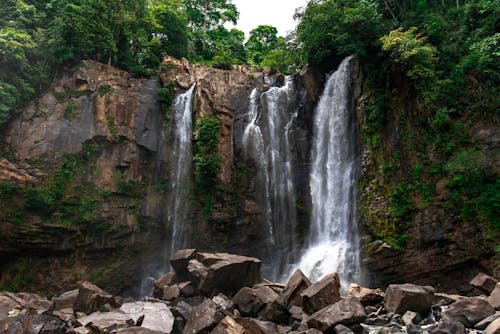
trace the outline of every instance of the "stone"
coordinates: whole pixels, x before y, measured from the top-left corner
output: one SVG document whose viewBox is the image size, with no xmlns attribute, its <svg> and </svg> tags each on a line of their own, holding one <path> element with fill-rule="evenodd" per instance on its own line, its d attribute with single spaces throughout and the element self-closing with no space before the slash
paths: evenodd
<svg viewBox="0 0 500 334">
<path fill-rule="evenodd" d="M 281 303 L 278 298 L 277 300 L 265 305 L 263 309 L 258 314 L 259 318 L 276 323 L 281 324 L 287 323 L 290 317 L 290 313 Z"/>
<path fill-rule="evenodd" d="M 26 293 L 22 293 L 0 292 L 0 321 L 19 312 L 23 310 L 30 310 L 35 311 L 38 315 L 52 309 L 53 305 L 53 302 L 43 298 L 36 294 Z"/>
<path fill-rule="evenodd" d="M 333 330 L 333 327 L 338 324 L 348 325 L 362 322 L 366 317 L 366 313 L 364 307 L 357 299 L 351 298 L 345 298 L 332 305 L 326 307 L 312 314 L 307 321 L 309 327 L 315 328 L 323 332 Z"/>
<path fill-rule="evenodd" d="M 466 332 L 465 328 L 463 324 L 458 322 L 439 322 L 439 323 L 432 326 L 428 328 L 428 330 L 429 334 L 465 334 Z"/>
<path fill-rule="evenodd" d="M 260 272 L 261 261 L 255 258 L 225 253 L 196 253 L 196 259 L 190 260 L 187 267 L 189 280 L 203 293 L 209 296 L 221 292 L 229 296 L 233 295 L 243 287 L 249 287 L 259 283 L 261 279 Z"/>
<path fill-rule="evenodd" d="M 231 317 L 227 316 L 212 330 L 211 334 L 244 334 L 246 333 L 244 328 L 233 319 Z"/>
<path fill-rule="evenodd" d="M 209 299 L 208 299 L 197 306 L 193 307 L 189 315 L 185 326 L 182 333 L 185 334 L 190 334 L 205 333 L 213 329 L 224 317 L 223 313 L 219 309 L 216 303 Z"/>
<path fill-rule="evenodd" d="M 445 306 L 462 299 L 467 298 L 467 297 L 455 294 L 436 293 L 435 292 L 433 301 L 433 305 Z"/>
<path fill-rule="evenodd" d="M 120 307 L 120 310 L 131 318 L 137 323 L 141 317 L 145 317 L 142 320 L 141 327 L 156 331 L 163 333 L 171 333 L 174 325 L 174 317 L 167 305 L 163 303 L 159 303 L 138 301 L 139 302 L 125 303 Z"/>
<path fill-rule="evenodd" d="M 336 334 L 354 334 L 354 332 L 347 327 L 343 325 L 339 324 L 340 325 L 336 325 L 334 328 Z"/>
<path fill-rule="evenodd" d="M 197 252 L 195 249 L 184 249 L 182 250 L 178 250 L 170 259 L 170 263 L 175 272 L 178 276 L 182 278 L 186 278 L 187 272 L 188 274 L 187 268 L 189 261 L 194 258 Z"/>
<path fill-rule="evenodd" d="M 157 279 L 155 280 L 153 288 L 153 297 L 161 299 L 163 298 L 164 291 L 164 287 L 172 284 L 177 283 L 177 278 L 176 274 L 172 272 L 168 272 Z"/>
<path fill-rule="evenodd" d="M 340 300 L 340 281 L 337 273 L 331 273 L 322 278 L 320 281 L 309 286 L 300 293 L 299 298 L 302 299 L 302 307 L 305 312 L 311 314 L 319 310 Z"/>
<path fill-rule="evenodd" d="M 402 317 L 402 321 L 406 327 L 412 324 L 417 324 L 421 322 L 421 317 L 418 313 L 410 311 L 406 311 Z"/>
<path fill-rule="evenodd" d="M 241 326 L 244 328 L 244 334 L 280 334 L 279 329 L 277 325 L 271 322 L 263 321 L 252 318 L 235 318 L 234 320 Z"/>
<path fill-rule="evenodd" d="M 170 285 L 165 285 L 162 290 L 162 295 L 160 299 L 168 301 L 174 300 L 180 297 L 190 297 L 196 295 L 196 290 L 191 282 L 180 282 L 182 283 L 177 283 Z"/>
<path fill-rule="evenodd" d="M 419 325 L 411 324 L 406 327 L 407 334 L 423 334 L 423 330 L 422 329 Z"/>
<path fill-rule="evenodd" d="M 109 304 L 113 307 L 120 307 L 119 303 L 117 303 L 114 297 L 107 292 L 101 289 L 95 285 L 89 282 L 83 282 L 79 284 L 78 295 L 74 303 L 73 307 L 75 311 L 79 311 L 88 314 L 92 313 L 101 309 L 105 304 Z"/>
<path fill-rule="evenodd" d="M 112 333 L 117 334 L 161 334 L 164 332 L 158 331 L 157 331 L 142 327 L 130 327 L 126 328 L 120 329 Z"/>
<path fill-rule="evenodd" d="M 51 299 L 54 303 L 54 310 L 71 309 L 74 307 L 74 304 L 77 298 L 79 293 L 79 289 L 73 289 L 75 290 L 68 291 L 58 296 L 54 297 Z"/>
<path fill-rule="evenodd" d="M 348 288 L 346 292 L 346 296 L 356 298 L 365 306 L 377 304 L 383 301 L 384 297 L 384 293 L 381 289 L 377 288 L 378 289 L 373 289 L 362 287 L 355 283 L 351 283 Z"/>
<path fill-rule="evenodd" d="M 47 314 L 39 314 L 35 311 L 30 311 L 25 314 L 6 318 L 0 321 L 0 328 L 3 333 L 26 333 L 49 334 L 62 334 L 67 331 L 66 324 L 57 317 Z"/>
<path fill-rule="evenodd" d="M 132 318 L 126 314 L 120 311 L 116 311 L 112 312 L 95 312 L 91 314 L 77 319 L 75 322 L 77 326 L 83 326 L 96 331 L 99 333 L 108 333 L 114 330 L 135 326 L 136 322 Z"/>
<path fill-rule="evenodd" d="M 305 320 L 308 317 L 302 309 L 298 306 L 292 306 L 289 310 L 291 319 L 295 320 L 300 323 L 301 322 Z"/>
<path fill-rule="evenodd" d="M 484 292 L 488 294 L 489 294 L 494 290 L 496 285 L 498 282 L 498 280 L 484 273 L 480 272 L 473 278 L 470 282 L 471 285 L 478 288 Z"/>
<path fill-rule="evenodd" d="M 487 317 L 474 325 L 474 329 L 480 330 L 484 330 L 489 324 L 495 320 L 500 317 L 500 312 L 497 311 L 496 313 L 492 315 Z"/>
<path fill-rule="evenodd" d="M 72 308 L 63 308 L 65 309 L 61 309 L 52 311 L 52 314 L 60 319 L 65 322 L 75 320 L 74 312 Z"/>
<path fill-rule="evenodd" d="M 301 306 L 301 300 L 300 295 L 305 289 L 311 285 L 311 283 L 308 278 L 304 275 L 300 269 L 297 269 L 292 275 L 289 279 L 282 293 L 282 297 L 285 307 L 289 308 L 292 306 Z"/>
<path fill-rule="evenodd" d="M 259 284 L 251 288 L 247 287 L 240 289 L 232 299 L 235 306 L 244 316 L 256 316 L 266 305 L 271 303 L 275 301 L 279 298 L 279 294 L 269 287 L 264 285 Z"/>
<path fill-rule="evenodd" d="M 450 305 L 449 308 L 442 312 L 442 322 L 458 322 L 462 323 L 466 327 L 472 327 L 478 322 L 495 313 L 495 310 L 489 303 L 482 299 L 474 297 L 470 297 L 456 302 Z"/>
<path fill-rule="evenodd" d="M 403 314 L 407 311 L 413 311 L 422 314 L 426 313 L 430 310 L 432 303 L 434 292 L 434 288 L 427 286 L 422 286 L 411 284 L 390 284 L 386 291 L 384 298 L 384 305 L 387 311 L 400 314 Z"/>
<path fill-rule="evenodd" d="M 495 287 L 487 299 L 488 303 L 494 307 L 495 309 L 500 310 L 500 283 L 496 283 Z"/>
<path fill-rule="evenodd" d="M 500 318 L 498 318 L 488 325 L 484 331 L 483 334 L 500 334 Z"/>
</svg>

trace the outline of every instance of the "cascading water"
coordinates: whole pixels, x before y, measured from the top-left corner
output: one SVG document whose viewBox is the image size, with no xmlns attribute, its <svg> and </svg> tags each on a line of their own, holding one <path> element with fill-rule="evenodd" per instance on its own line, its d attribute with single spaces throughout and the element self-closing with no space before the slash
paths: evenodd
<svg viewBox="0 0 500 334">
<path fill-rule="evenodd" d="M 257 169 L 256 180 L 256 190 L 261 199 L 261 205 L 264 209 L 264 217 L 268 231 L 269 238 L 268 242 L 269 258 L 263 270 L 268 277 L 275 279 L 288 270 L 287 266 L 294 262 L 293 253 L 295 246 L 295 237 L 293 232 L 296 225 L 296 203 L 292 165 L 293 158 L 292 125 L 297 116 L 294 85 L 292 77 L 286 77 L 284 86 L 271 88 L 263 93 L 257 88 L 253 90 L 250 97 L 249 122 L 244 131 L 242 139 L 243 147 L 246 158 L 254 161 Z"/>
<path fill-rule="evenodd" d="M 351 67 L 355 61 L 354 57 L 350 56 L 343 61 L 336 72 L 329 77 L 315 113 L 310 182 L 310 187 L 312 202 L 311 228 L 307 247 L 297 267 L 314 281 L 331 272 L 337 272 L 341 279 L 341 285 L 345 288 L 348 283 L 359 280 L 360 275 L 359 252 L 359 238 L 357 228 L 357 164 L 356 131 L 353 107 L 353 99 L 351 77 Z"/>
<path fill-rule="evenodd" d="M 177 250 L 186 246 L 186 224 L 188 204 L 189 189 L 192 161 L 192 113 L 193 95 L 195 87 L 194 84 L 189 90 L 184 93 L 177 96 L 175 100 L 174 107 L 172 159 L 173 163 L 170 174 L 170 184 L 171 184 L 168 202 L 167 221 L 168 225 L 171 229 L 170 239 L 170 255 Z"/>
</svg>

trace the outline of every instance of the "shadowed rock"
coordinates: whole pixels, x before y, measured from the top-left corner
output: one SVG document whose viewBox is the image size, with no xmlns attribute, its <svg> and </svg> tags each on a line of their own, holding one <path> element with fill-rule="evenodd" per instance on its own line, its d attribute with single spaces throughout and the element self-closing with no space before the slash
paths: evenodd
<svg viewBox="0 0 500 334">
<path fill-rule="evenodd" d="M 303 310 L 310 314 L 311 314 L 319 310 L 340 300 L 340 281 L 337 273 L 331 273 L 322 278 L 320 281 L 308 287 L 299 294 L 302 301 Z"/>
<path fill-rule="evenodd" d="M 74 303 L 74 310 L 77 311 L 83 312 L 87 314 L 97 311 L 102 307 L 107 304 L 113 307 L 118 307 L 120 306 L 112 295 L 101 289 L 95 285 L 89 282 L 84 282 L 80 284 L 78 291 L 78 295 Z"/>
<path fill-rule="evenodd" d="M 427 286 L 422 286 L 411 284 L 392 284 L 386 289 L 384 300 L 384 305 L 388 312 L 403 314 L 407 311 L 413 311 L 421 314 L 426 313 L 430 310 L 432 303 L 434 292 L 434 288 Z"/>
<path fill-rule="evenodd" d="M 301 299 L 300 294 L 307 288 L 312 284 L 307 277 L 303 273 L 300 269 L 297 269 L 292 275 L 289 279 L 282 293 L 282 297 L 284 305 L 288 308 L 290 308 L 293 306 L 301 306 Z"/>
<path fill-rule="evenodd" d="M 471 327 L 475 324 L 489 316 L 495 313 L 495 309 L 486 301 L 482 299 L 478 298 L 467 298 L 451 304 L 449 308 L 445 310 L 442 314 L 442 321 L 447 322 L 458 322 L 462 323 L 465 327 Z"/>
<path fill-rule="evenodd" d="M 496 279 L 484 273 L 478 273 L 470 282 L 471 285 L 476 287 L 488 294 L 492 292 L 495 288 L 495 287 L 498 282 Z"/>
<path fill-rule="evenodd" d="M 345 298 L 334 304 L 324 308 L 311 315 L 307 323 L 311 327 L 315 328 L 324 332 L 333 330 L 333 327 L 338 324 L 347 325 L 359 323 L 363 321 L 367 316 L 363 305 L 357 300 L 353 298 Z"/>
</svg>

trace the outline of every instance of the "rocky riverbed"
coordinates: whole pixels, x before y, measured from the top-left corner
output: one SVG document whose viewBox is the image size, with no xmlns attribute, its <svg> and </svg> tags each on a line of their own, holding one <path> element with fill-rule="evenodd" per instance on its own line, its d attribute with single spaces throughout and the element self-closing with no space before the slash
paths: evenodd
<svg viewBox="0 0 500 334">
<path fill-rule="evenodd" d="M 314 284 L 298 269 L 285 284 L 275 283 L 262 278 L 260 272 L 261 263 L 259 259 L 224 253 L 205 253 L 190 249 L 177 251 L 170 261 L 173 270 L 155 280 L 153 295 L 139 301 L 112 295 L 89 282 L 81 282 L 78 288 L 47 299 L 37 294 L 0 292 L 0 332 L 5 333 L 25 333 L 48 334 L 66 333 L 89 334 L 118 333 L 172 333 L 193 334 L 210 333 L 251 334 L 314 333 L 423 334 L 500 333 L 500 283 L 494 278 L 482 273 L 477 275 L 470 283 L 473 288 L 470 296 L 452 295 L 439 292 L 432 287 L 409 284 L 392 284 L 385 291 L 350 284 L 342 296 L 340 289 L 340 282 L 338 273 L 330 273 Z"/>
</svg>

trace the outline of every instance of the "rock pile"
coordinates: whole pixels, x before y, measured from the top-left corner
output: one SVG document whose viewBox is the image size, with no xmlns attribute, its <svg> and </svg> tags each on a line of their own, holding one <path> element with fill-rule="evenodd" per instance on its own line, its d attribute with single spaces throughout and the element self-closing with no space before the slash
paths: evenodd
<svg viewBox="0 0 500 334">
<path fill-rule="evenodd" d="M 127 333 L 148 334 L 171 333 L 194 334 L 282 334 L 286 333 L 301 334 L 331 333 L 344 334 L 356 333 L 385 334 L 458 334 L 473 333 L 495 334 L 500 333 L 500 314 L 499 309 L 500 283 L 494 278 L 481 273 L 470 283 L 483 293 L 472 297 L 436 293 L 433 287 L 408 284 L 391 284 L 385 292 L 379 289 L 371 289 L 352 284 L 347 288 L 345 296 L 341 296 L 338 273 L 328 274 L 318 282 L 313 283 L 298 269 L 285 285 L 268 281 L 260 277 L 260 261 L 254 258 L 222 253 L 203 253 L 192 249 L 178 251 L 170 261 L 175 272 L 167 273 L 155 281 L 153 296 L 139 301 L 129 300 L 114 296 L 88 282 L 81 283 L 79 288 L 49 299 L 33 294 L 0 292 L 0 333 L 25 333 L 48 334 L 69 333 L 82 334 Z"/>
</svg>

